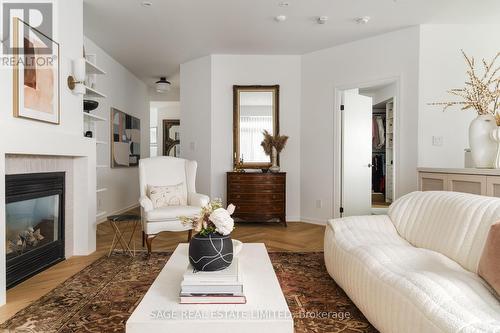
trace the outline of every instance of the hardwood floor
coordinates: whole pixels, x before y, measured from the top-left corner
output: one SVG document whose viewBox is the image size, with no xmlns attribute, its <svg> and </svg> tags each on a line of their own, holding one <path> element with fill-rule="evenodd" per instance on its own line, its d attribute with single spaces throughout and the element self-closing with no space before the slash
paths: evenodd
<svg viewBox="0 0 500 333">
<path fill-rule="evenodd" d="M 113 237 L 111 226 L 107 223 L 103 223 L 98 226 L 97 233 L 97 251 L 87 256 L 76 256 L 68 259 L 29 279 L 7 291 L 7 304 L 0 308 L 0 322 L 3 322 L 20 310 L 47 293 L 97 259 L 107 253 Z M 237 224 L 232 237 L 247 243 L 256 242 L 261 242 L 265 243 L 269 251 L 306 251 L 323 251 L 323 244 L 324 226 L 315 225 L 298 222 L 292 222 L 286 228 L 278 224 Z M 173 251 L 179 242 L 187 242 L 187 232 L 177 233 L 166 232 L 159 235 L 153 242 L 153 251 Z M 140 230 L 136 234 L 134 240 L 136 249 L 142 251 L 141 242 L 141 234 Z M 124 225 L 120 228 L 128 228 L 132 225 Z"/>
</svg>

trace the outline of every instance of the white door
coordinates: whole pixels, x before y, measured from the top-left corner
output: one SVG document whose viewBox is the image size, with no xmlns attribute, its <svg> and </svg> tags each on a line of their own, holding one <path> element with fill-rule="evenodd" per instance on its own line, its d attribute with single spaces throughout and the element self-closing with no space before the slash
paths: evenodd
<svg viewBox="0 0 500 333">
<path fill-rule="evenodd" d="M 372 171 L 371 167 L 372 159 L 372 98 L 360 95 L 357 89 L 343 92 L 343 101 L 344 109 L 342 112 L 342 198 L 343 216 L 367 215 L 371 214 L 371 205 Z"/>
</svg>

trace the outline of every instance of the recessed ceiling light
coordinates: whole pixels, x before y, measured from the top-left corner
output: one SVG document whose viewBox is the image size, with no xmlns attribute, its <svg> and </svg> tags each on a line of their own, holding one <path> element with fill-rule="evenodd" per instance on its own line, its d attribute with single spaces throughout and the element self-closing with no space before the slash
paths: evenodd
<svg viewBox="0 0 500 333">
<path fill-rule="evenodd" d="M 370 16 L 364 16 L 356 18 L 355 17 L 355 21 L 359 24 L 367 24 L 370 20 L 371 19 Z"/>
<path fill-rule="evenodd" d="M 279 15 L 274 18 L 276 20 L 274 21 L 281 22 L 282 22 L 286 20 L 286 16 L 284 15 Z"/>
<path fill-rule="evenodd" d="M 283 1 L 281 2 L 279 2 L 278 6 L 281 7 L 287 7 L 289 6 L 289 2 Z"/>
<path fill-rule="evenodd" d="M 323 24 L 327 23 L 328 19 L 329 19 L 328 16 L 321 16 L 317 18 L 318 25 L 319 24 Z"/>
<path fill-rule="evenodd" d="M 144 7 L 150 7 L 154 4 L 150 1 L 142 1 L 141 5 Z"/>
</svg>

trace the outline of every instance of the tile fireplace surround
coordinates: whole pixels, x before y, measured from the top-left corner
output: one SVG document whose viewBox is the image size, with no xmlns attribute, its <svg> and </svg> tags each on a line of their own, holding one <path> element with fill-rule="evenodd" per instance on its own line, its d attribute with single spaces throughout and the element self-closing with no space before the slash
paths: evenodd
<svg viewBox="0 0 500 333">
<path fill-rule="evenodd" d="M 65 226 L 64 230 L 65 244 L 65 258 L 75 255 L 85 255 L 95 251 L 95 230 L 96 226 L 95 219 L 95 170 L 90 170 L 92 164 L 88 156 L 54 156 L 19 154 L 4 154 L 5 174 L 0 173 L 2 189 L 0 215 L 0 289 L 0 305 L 5 303 L 6 280 L 5 265 L 6 252 L 5 239 L 5 175 L 50 172 L 65 172 Z"/>
</svg>

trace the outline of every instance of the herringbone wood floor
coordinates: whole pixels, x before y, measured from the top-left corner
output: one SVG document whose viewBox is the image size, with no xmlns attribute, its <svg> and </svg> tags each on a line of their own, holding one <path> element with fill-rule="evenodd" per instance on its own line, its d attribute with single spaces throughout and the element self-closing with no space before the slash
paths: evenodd
<svg viewBox="0 0 500 333">
<path fill-rule="evenodd" d="M 101 256 L 107 253 L 113 237 L 112 229 L 108 223 L 98 225 L 97 236 L 97 251 L 87 256 L 72 257 L 23 282 L 7 292 L 7 304 L 0 308 L 0 322 L 3 322 L 20 310 L 50 291 L 65 280 L 78 272 Z M 244 242 L 260 242 L 265 243 L 269 251 L 323 251 L 323 241 L 324 227 L 305 223 L 293 222 L 286 228 L 278 224 L 238 224 L 232 235 L 233 239 L 238 239 Z M 166 233 L 159 234 L 153 243 L 153 251 L 172 251 L 181 242 L 187 242 L 187 232 L 179 233 Z M 142 251 L 141 244 L 140 230 L 137 231 L 135 239 L 136 248 Z M 129 228 L 131 224 L 120 226 L 124 229 Z"/>
</svg>

